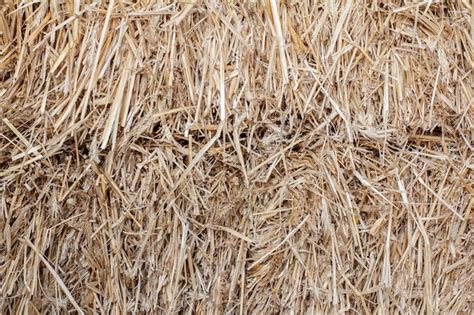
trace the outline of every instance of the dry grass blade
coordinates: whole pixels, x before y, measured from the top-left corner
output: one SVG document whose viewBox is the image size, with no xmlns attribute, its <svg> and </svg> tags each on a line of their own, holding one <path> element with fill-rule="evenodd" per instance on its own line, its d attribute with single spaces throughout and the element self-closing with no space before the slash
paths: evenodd
<svg viewBox="0 0 474 315">
<path fill-rule="evenodd" d="M 28 245 L 38 256 L 45 265 L 52 275 L 54 279 L 66 295 L 69 300 L 79 314 L 84 314 L 84 313 L 74 299 L 68 288 L 66 286 L 57 273 L 51 265 L 43 256 L 39 251 L 36 246 L 29 241 L 30 240 L 25 239 L 25 241 Z"/>
</svg>

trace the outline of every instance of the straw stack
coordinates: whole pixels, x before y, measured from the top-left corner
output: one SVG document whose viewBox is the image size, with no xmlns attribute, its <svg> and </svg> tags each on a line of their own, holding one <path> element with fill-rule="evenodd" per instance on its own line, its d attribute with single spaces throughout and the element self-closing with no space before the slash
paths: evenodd
<svg viewBox="0 0 474 315">
<path fill-rule="evenodd" d="M 318 314 L 322 313 L 385 314 L 469 314 L 474 307 L 473 176 L 473 1 L 381 1 L 373 0 L 287 1 L 275 0 L 183 2 L 140 0 L 64 0 L 36 1 L 0 0 L 0 314 L 114 314 L 137 313 L 162 314 Z"/>
</svg>

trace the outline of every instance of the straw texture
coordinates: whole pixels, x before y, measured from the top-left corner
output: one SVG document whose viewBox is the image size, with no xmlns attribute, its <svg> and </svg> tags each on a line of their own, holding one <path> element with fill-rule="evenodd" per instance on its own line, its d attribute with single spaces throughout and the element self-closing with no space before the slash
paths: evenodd
<svg viewBox="0 0 474 315">
<path fill-rule="evenodd" d="M 0 314 L 113 314 L 136 313 L 163 314 L 338 314 L 470 314 L 474 306 L 473 179 L 473 1 L 381 1 L 373 0 L 285 1 L 277 0 L 182 2 L 138 0 L 92 1 L 68 0 L 32 1 L 0 0 Z"/>
</svg>

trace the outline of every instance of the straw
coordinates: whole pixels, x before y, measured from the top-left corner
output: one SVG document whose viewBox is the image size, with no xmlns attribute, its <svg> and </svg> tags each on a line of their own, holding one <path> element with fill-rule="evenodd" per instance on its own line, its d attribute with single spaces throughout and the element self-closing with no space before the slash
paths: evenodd
<svg viewBox="0 0 474 315">
<path fill-rule="evenodd" d="M 91 1 L 34 1 L 0 0 L 0 314 L 267 314 L 471 314 L 474 305 L 473 178 L 473 1 L 364 1 L 360 0 L 296 1 L 266 0 L 232 1 Z"/>
</svg>

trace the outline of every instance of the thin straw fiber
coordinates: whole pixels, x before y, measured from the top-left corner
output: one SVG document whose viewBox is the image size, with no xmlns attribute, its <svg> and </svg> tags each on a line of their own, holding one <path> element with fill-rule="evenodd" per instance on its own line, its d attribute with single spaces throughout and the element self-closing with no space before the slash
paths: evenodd
<svg viewBox="0 0 474 315">
<path fill-rule="evenodd" d="M 474 306 L 473 164 L 474 6 L 471 0 L 327 0 L 166 1 L 162 0 L 0 0 L 0 314 L 471 314 Z"/>
</svg>

